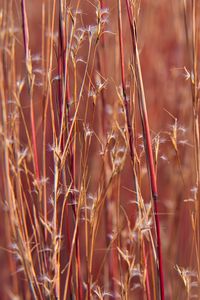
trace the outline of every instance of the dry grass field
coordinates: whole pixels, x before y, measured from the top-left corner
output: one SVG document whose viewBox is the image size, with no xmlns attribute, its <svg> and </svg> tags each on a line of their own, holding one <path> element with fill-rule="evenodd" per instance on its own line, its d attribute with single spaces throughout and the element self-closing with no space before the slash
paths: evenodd
<svg viewBox="0 0 200 300">
<path fill-rule="evenodd" d="M 200 138 L 199 134 L 200 44 L 200 2 L 195 0 L 25 0 L 0 0 L 0 226 L 0 300 L 40 299 L 76 300 L 116 299 L 179 300 L 200 299 Z"/>
</svg>

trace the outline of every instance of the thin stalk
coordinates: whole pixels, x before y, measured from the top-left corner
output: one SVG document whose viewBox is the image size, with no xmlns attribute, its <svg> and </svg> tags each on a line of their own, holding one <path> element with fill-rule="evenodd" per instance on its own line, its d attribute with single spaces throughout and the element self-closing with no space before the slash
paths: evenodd
<svg viewBox="0 0 200 300">
<path fill-rule="evenodd" d="M 156 229 L 157 241 L 158 268 L 160 288 L 160 296 L 161 300 L 165 300 L 164 282 L 163 267 L 163 263 L 161 247 L 160 221 L 158 211 L 158 193 L 156 175 L 154 163 L 150 132 L 148 117 L 147 112 L 145 96 L 143 84 L 142 75 L 139 56 L 137 43 L 136 32 L 136 26 L 133 18 L 129 0 L 126 0 L 126 3 L 129 21 L 131 32 L 133 47 L 133 52 L 135 63 L 135 72 L 138 91 L 139 104 L 141 119 L 143 130 L 143 134 L 147 163 L 148 167 L 151 186 L 151 191 L 154 204 L 155 225 Z"/>
<path fill-rule="evenodd" d="M 126 118 L 128 131 L 130 155 L 132 164 L 133 172 L 134 184 L 135 190 L 139 189 L 137 177 L 135 167 L 135 162 L 134 143 L 133 132 L 130 115 L 128 104 L 128 101 L 126 91 L 125 69 L 124 60 L 124 51 L 122 23 L 121 2 L 121 0 L 118 0 L 118 19 L 119 37 L 120 53 L 121 73 L 122 87 L 124 104 L 125 108 Z M 147 269 L 146 283 L 147 291 L 149 297 L 149 282 L 148 271 Z M 146 248 L 141 245 L 142 249 L 142 254 L 144 258 L 144 261 L 147 261 L 145 249 Z M 137 197 L 138 208 L 140 207 L 139 203 L 138 196 Z M 139 214 L 141 214 L 140 209 L 139 210 Z M 138 195 L 138 193 L 135 194 Z"/>
<path fill-rule="evenodd" d="M 29 34 L 27 18 L 25 2 L 25 0 L 21 0 L 21 4 L 22 22 L 23 35 L 24 45 L 25 56 L 26 66 L 28 78 L 28 82 L 31 101 L 30 113 L 31 119 L 32 135 L 33 143 L 34 163 L 35 170 L 36 176 L 37 181 L 39 181 L 40 177 L 38 159 L 37 151 L 36 134 L 35 124 L 34 113 L 33 100 L 32 93 L 34 82 L 34 77 L 32 73 L 32 67 L 31 56 L 29 46 Z"/>
</svg>

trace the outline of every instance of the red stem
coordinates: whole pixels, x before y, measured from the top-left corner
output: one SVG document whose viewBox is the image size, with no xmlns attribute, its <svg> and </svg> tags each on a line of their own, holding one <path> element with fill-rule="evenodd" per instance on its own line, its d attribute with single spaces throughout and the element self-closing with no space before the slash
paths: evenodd
<svg viewBox="0 0 200 300">
<path fill-rule="evenodd" d="M 31 97 L 30 111 L 32 136 L 33 142 L 33 151 L 35 168 L 36 176 L 37 181 L 39 181 L 40 177 L 38 159 L 37 150 L 36 135 L 35 124 L 34 115 L 34 111 L 32 95 L 32 89 L 34 82 L 34 80 L 31 73 L 32 72 L 31 67 L 31 57 L 29 47 L 29 35 L 27 17 L 25 4 L 25 0 L 21 0 L 22 23 L 23 35 L 24 45 L 26 64 L 27 72 L 28 74 L 29 90 Z"/>
<path fill-rule="evenodd" d="M 154 163 L 152 146 L 151 141 L 150 131 L 147 112 L 146 108 L 146 104 L 143 85 L 142 78 L 141 70 L 138 51 L 137 45 L 136 32 L 136 27 L 134 22 L 130 5 L 129 0 L 126 0 L 127 11 L 131 30 L 131 34 L 133 43 L 133 47 L 136 69 L 136 75 L 138 82 L 139 103 L 140 107 L 141 117 L 143 129 L 143 134 L 145 143 L 147 162 L 149 170 L 149 174 L 151 183 L 151 187 L 152 197 L 154 201 L 154 207 L 155 223 L 157 238 L 157 245 L 158 263 L 159 267 L 158 269 L 159 273 L 160 287 L 160 294 L 161 300 L 165 300 L 164 291 L 164 285 L 163 264 L 161 247 L 160 226 L 160 222 L 158 212 L 158 206 L 157 202 L 158 198 L 158 194 L 156 176 L 155 168 Z"/>
</svg>

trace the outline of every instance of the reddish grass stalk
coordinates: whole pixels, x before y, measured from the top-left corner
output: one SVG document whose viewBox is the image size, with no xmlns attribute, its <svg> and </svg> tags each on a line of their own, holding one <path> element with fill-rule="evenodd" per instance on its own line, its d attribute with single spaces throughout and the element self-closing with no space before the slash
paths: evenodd
<svg viewBox="0 0 200 300">
<path fill-rule="evenodd" d="M 25 0 L 22 0 L 21 3 L 22 25 L 23 37 L 24 45 L 25 57 L 26 67 L 28 79 L 28 90 L 30 98 L 30 111 L 31 127 L 33 146 L 33 163 L 37 182 L 39 183 L 40 177 L 39 165 L 38 160 L 37 149 L 36 134 L 36 130 L 34 114 L 33 93 L 33 89 L 35 81 L 35 77 L 32 72 L 32 66 L 31 55 L 29 47 L 29 32 L 27 18 L 26 8 L 25 4 Z M 35 215 L 36 216 L 35 221 L 37 221 L 38 228 L 42 229 L 40 228 L 41 225 L 39 221 L 40 206 L 37 202 L 36 206 L 36 210 L 34 211 Z M 39 265 L 42 271 L 46 270 L 43 264 L 43 258 L 45 261 L 45 255 L 42 254 L 38 255 Z M 40 231 L 42 232 L 41 239 L 42 239 L 42 243 L 44 242 L 43 235 L 43 229 Z M 38 229 L 38 238 L 40 235 L 40 233 Z"/>
<path fill-rule="evenodd" d="M 161 300 L 165 299 L 164 287 L 163 264 L 162 254 L 161 247 L 160 226 L 160 222 L 158 212 L 158 205 L 157 203 L 158 199 L 158 195 L 156 175 L 154 163 L 150 132 L 148 117 L 147 113 L 145 96 L 144 91 L 141 69 L 138 50 L 136 35 L 136 26 L 134 20 L 133 22 L 133 17 L 131 8 L 129 0 L 126 0 L 126 3 L 129 21 L 131 32 L 132 39 L 135 64 L 135 71 L 136 79 L 138 86 L 139 105 L 140 109 L 141 118 L 143 129 L 143 134 L 145 145 L 146 155 L 149 172 L 151 187 L 152 197 L 154 201 L 154 205 L 155 223 L 157 238 L 157 247 L 158 261 L 159 269 L 158 267 L 159 274 L 160 288 L 160 292 Z"/>
<path fill-rule="evenodd" d="M 35 123 L 34 116 L 33 97 L 33 92 L 34 78 L 32 73 L 32 69 L 31 56 L 29 48 L 29 34 L 27 18 L 25 3 L 25 0 L 21 0 L 22 23 L 23 35 L 24 45 L 26 64 L 26 66 L 28 77 L 29 91 L 31 99 L 30 113 L 31 115 L 31 121 L 32 135 L 33 143 L 34 163 L 37 181 L 39 181 L 40 177 L 38 161 L 37 149 L 36 136 Z"/>
<path fill-rule="evenodd" d="M 36 178 L 39 183 L 40 176 L 38 160 L 37 149 L 36 135 L 35 124 L 34 113 L 33 100 L 32 96 L 33 97 L 32 87 L 31 88 L 31 113 L 30 111 L 31 115 L 31 120 L 32 134 L 33 144 L 34 160 L 35 164 Z M 34 81 L 34 79 L 32 85 L 33 87 Z"/>
<path fill-rule="evenodd" d="M 118 18 L 119 38 L 120 56 L 121 72 L 122 88 L 123 96 L 125 111 L 127 125 L 128 133 L 128 141 L 129 145 L 130 155 L 132 166 L 134 185 L 134 189 L 138 191 L 138 184 L 136 172 L 135 167 L 135 161 L 134 144 L 133 129 L 132 127 L 130 114 L 128 105 L 128 101 L 126 91 L 125 69 L 124 58 L 125 57 L 124 52 L 123 39 L 122 24 L 121 5 L 121 0 L 118 0 Z M 138 203 L 138 198 L 137 201 Z"/>
<path fill-rule="evenodd" d="M 121 4 L 121 0 L 118 0 L 118 22 L 119 34 L 120 54 L 121 72 L 122 82 L 122 86 L 124 102 L 128 131 L 129 141 L 130 155 L 133 169 L 134 185 L 137 190 L 138 183 L 137 182 L 135 170 L 135 162 L 134 145 L 133 132 L 130 117 L 126 92 L 125 70 L 124 59 L 123 35 L 122 29 L 122 25 Z M 145 246 L 144 244 L 142 247 L 146 270 L 146 279 L 145 281 L 147 294 L 147 298 L 150 299 L 150 289 L 149 278 L 147 262 Z"/>
<path fill-rule="evenodd" d="M 62 149 L 62 153 L 65 153 L 67 143 L 70 142 L 69 149 L 70 147 L 70 176 L 72 179 L 72 188 L 75 189 L 76 167 L 76 121 L 78 110 L 79 104 L 75 95 L 75 112 L 72 118 L 73 120 L 71 122 L 71 116 L 68 108 L 68 123 L 66 127 L 65 118 L 65 111 L 66 105 L 69 109 L 70 93 L 70 89 L 68 76 L 69 68 L 68 64 L 69 62 L 69 54 L 68 52 L 71 46 L 74 32 L 76 25 L 76 19 L 72 19 L 73 27 L 68 43 L 68 49 L 66 49 L 66 41 L 67 39 L 65 35 L 65 24 L 63 20 L 65 19 L 64 1 L 60 0 L 59 30 L 60 43 L 59 68 L 61 77 L 60 80 L 61 84 L 58 85 L 60 90 L 59 94 L 62 99 L 59 99 L 60 107 L 60 118 L 61 122 L 59 145 Z M 75 240 L 75 254 L 77 277 L 76 275 L 77 282 L 76 291 L 76 295 L 78 299 L 82 299 L 83 297 L 82 281 L 81 274 L 81 266 L 80 249 L 79 234 L 78 223 L 77 225 L 77 230 Z M 70 253 L 71 253 L 72 244 L 70 240 L 69 221 L 69 216 L 68 207 L 66 204 L 67 233 L 68 245 Z M 67 276 L 69 277 L 68 279 L 67 288 L 65 288 L 65 293 L 70 292 L 70 288 L 69 284 L 71 280 L 72 273 L 70 268 L 70 271 Z M 78 217 L 77 212 L 75 205 L 73 205 L 72 208 L 74 217 L 76 222 Z M 68 138 L 66 143 L 64 136 L 64 128 L 68 128 Z M 78 10 L 80 5 L 80 0 L 76 3 L 76 10 Z M 73 142 L 72 135 L 75 137 Z M 64 173 L 64 164 L 63 166 L 63 175 Z M 72 198 L 76 196 L 71 195 Z"/>
<path fill-rule="evenodd" d="M 199 218 L 200 212 L 200 176 L 200 143 L 199 120 L 199 87 L 198 89 L 199 81 L 199 77 L 198 72 L 199 66 L 198 62 L 199 48 L 199 36 L 198 13 L 199 11 L 197 1 L 193 0 L 191 2 L 191 31 L 189 31 L 189 19 L 187 19 L 187 4 L 185 0 L 183 0 L 183 16 L 185 28 L 185 33 L 187 49 L 187 53 L 189 70 L 189 76 L 191 88 L 192 103 L 193 117 L 192 123 L 193 129 L 194 157 L 195 167 L 195 184 L 197 188 L 197 192 L 195 196 L 195 211 L 196 215 L 195 218 L 194 241 L 192 244 L 191 256 L 192 258 L 193 248 L 195 244 L 196 259 L 198 272 L 200 276 L 200 263 L 199 259 L 200 241 L 200 216 Z M 190 41 L 190 35 L 192 38 Z"/>
<path fill-rule="evenodd" d="M 146 284 L 146 292 L 147 300 L 151 300 L 151 296 L 150 283 L 149 279 L 148 264 L 148 256 L 146 254 L 145 244 L 144 240 L 140 243 L 142 243 L 142 250 L 144 262 L 144 266 L 146 270 L 146 276 L 145 280 Z"/>
<path fill-rule="evenodd" d="M 26 11 L 25 0 L 21 0 L 21 4 L 22 20 L 23 37 L 24 43 L 25 54 L 26 60 L 26 64 L 28 63 L 30 58 L 29 43 L 29 34 L 28 27 L 27 16 Z"/>
<path fill-rule="evenodd" d="M 82 281 L 81 274 L 81 264 L 80 249 L 79 228 L 79 223 L 77 226 L 77 233 L 75 241 L 75 251 L 76 273 L 76 297 L 81 300 L 83 297 Z M 71 157 L 70 168 L 72 180 L 72 188 L 75 189 L 76 187 L 76 160 L 77 162 L 76 155 L 77 142 L 76 139 L 77 139 L 76 134 L 77 129 L 76 122 L 76 117 L 78 117 L 74 115 L 75 120 L 74 124 L 73 133 L 73 140 L 70 147 L 70 155 Z M 70 90 L 68 76 L 69 69 L 64 57 L 63 61 L 63 65 L 65 77 L 65 99 L 70 100 Z M 75 112 L 77 108 L 77 95 L 76 72 L 76 68 L 75 66 L 74 83 L 74 96 Z M 72 205 L 73 212 L 75 220 L 75 223 L 78 217 L 78 213 L 75 205 Z M 79 0 L 76 6 L 76 10 L 78 10 L 80 5 L 80 0 Z M 76 24 L 76 17 L 74 21 L 73 19 L 73 27 L 75 30 Z M 63 49 L 66 47 L 64 40 L 62 45 Z M 69 116 L 69 123 L 71 126 L 70 117 L 70 112 L 67 113 L 69 113 L 68 118 Z M 70 196 L 74 197 L 74 202 L 76 202 L 75 194 Z M 71 44 L 72 40 L 70 40 Z"/>
<path fill-rule="evenodd" d="M 119 34 L 120 52 L 121 73 L 122 87 L 124 104 L 125 108 L 126 118 L 128 130 L 129 142 L 130 154 L 133 165 L 134 168 L 134 156 L 133 139 L 133 135 L 131 123 L 129 113 L 127 97 L 126 90 L 125 72 L 124 57 L 123 36 L 122 29 L 121 7 L 121 0 L 118 0 L 118 22 Z"/>
<path fill-rule="evenodd" d="M 110 253 L 108 260 L 109 260 L 108 264 L 105 264 L 105 274 L 108 273 L 105 277 L 105 284 L 108 279 L 106 277 L 118 279 L 118 273 L 119 275 L 118 266 L 118 262 L 116 258 L 115 260 L 116 253 L 115 255 L 115 251 L 111 250 Z M 110 243 L 109 234 L 112 230 L 113 224 L 112 220 L 113 216 L 109 213 L 109 200 L 110 200 L 106 195 L 105 204 L 105 211 L 104 216 L 106 231 L 106 238 L 105 240 L 106 248 L 108 248 Z M 103 33 L 99 42 L 100 43 L 101 41 L 101 45 L 102 49 L 97 52 L 97 64 L 100 75 L 101 74 L 104 67 L 104 74 L 106 74 L 107 73 L 105 60 L 106 60 L 105 46 L 105 37 Z M 102 100 L 101 109 L 101 130 L 102 140 L 104 140 L 106 135 L 106 125 L 105 107 L 106 101 L 104 91 L 103 89 L 101 92 L 101 102 Z M 115 296 L 117 293 L 117 286 L 116 284 L 112 279 L 111 284 L 111 291 Z M 103 169 L 105 181 L 104 184 L 104 190 L 106 187 L 106 180 L 107 182 L 106 174 L 106 170 L 107 166 L 108 165 L 104 164 Z M 100 11 L 104 9 L 105 7 L 103 0 L 100 0 Z M 104 65 L 102 69 L 101 65 L 100 52 L 102 52 L 103 59 L 104 61 Z M 113 263 L 114 260 L 114 265 Z"/>
<path fill-rule="evenodd" d="M 64 15 L 66 14 L 66 10 L 64 8 L 63 0 L 59 0 L 59 48 L 58 53 L 59 55 L 58 60 L 59 82 L 58 91 L 59 89 L 59 105 L 60 115 L 59 113 L 60 119 L 61 132 L 60 135 L 60 146 L 62 151 L 63 151 L 65 143 L 65 137 L 63 131 L 63 127 L 67 127 L 67 130 L 69 130 L 70 122 L 69 105 L 70 97 L 70 93 L 68 77 L 68 64 L 66 64 L 66 21 L 64 21 Z M 67 233 L 67 239 L 69 247 L 70 248 L 70 237 L 69 222 L 68 223 L 69 216 L 68 207 L 66 204 L 66 213 L 67 227 L 66 225 Z M 67 124 L 62 125 L 62 123 L 64 119 L 64 110 L 62 110 L 62 106 L 65 110 L 66 105 L 67 107 Z M 63 171 L 63 178 L 67 178 L 66 177 L 65 174 L 66 170 L 64 168 Z M 72 159 L 70 160 L 73 160 L 73 153 L 70 152 Z M 66 181 L 65 179 L 63 180 Z"/>
<path fill-rule="evenodd" d="M 70 94 L 68 78 L 68 64 L 66 64 L 66 24 L 64 20 L 64 16 L 66 12 L 64 8 L 63 0 L 59 0 L 59 34 L 58 57 L 58 72 L 59 76 L 58 89 L 59 114 L 60 126 L 60 145 L 62 153 L 64 148 L 65 142 L 65 131 L 62 130 L 65 126 L 69 131 L 70 121 L 70 115 L 69 108 Z M 67 254 L 70 255 L 71 243 L 70 234 L 69 213 L 69 209 L 67 203 L 65 206 L 66 229 L 67 241 L 66 246 L 67 244 Z M 64 185 L 67 185 L 66 180 L 66 169 L 64 165 L 62 172 Z M 73 162 L 73 154 L 70 148 L 70 170 L 72 170 Z M 64 109 L 67 105 L 67 120 L 65 120 L 64 113 Z M 68 294 L 70 298 L 72 294 L 71 286 L 69 286 Z M 70 275 L 70 282 L 71 280 L 71 273 Z M 71 193 L 69 197 L 72 197 Z"/>
</svg>

